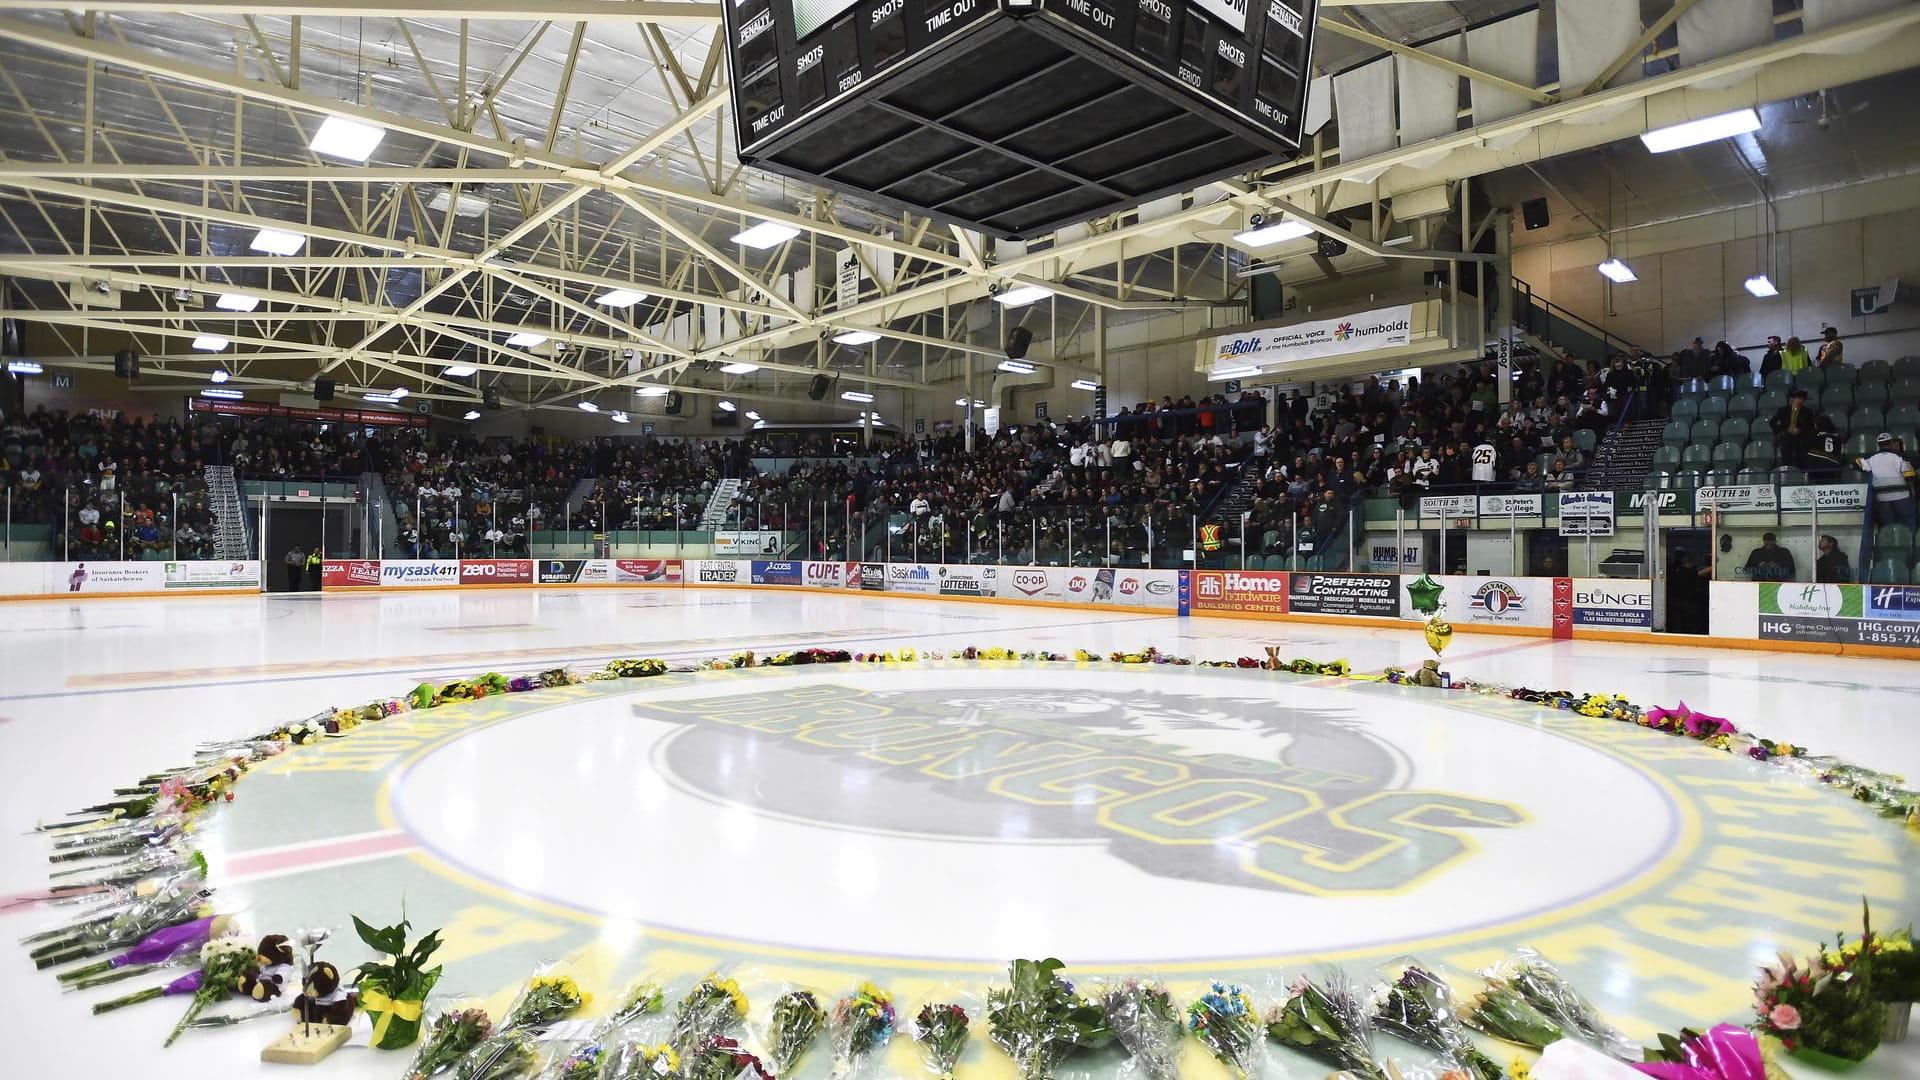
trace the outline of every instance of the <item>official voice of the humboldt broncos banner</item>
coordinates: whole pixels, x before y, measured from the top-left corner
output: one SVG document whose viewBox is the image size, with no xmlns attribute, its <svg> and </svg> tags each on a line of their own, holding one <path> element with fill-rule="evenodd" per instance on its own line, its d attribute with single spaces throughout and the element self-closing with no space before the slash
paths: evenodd
<svg viewBox="0 0 1920 1080">
<path fill-rule="evenodd" d="M 1402 305 L 1379 310 L 1216 337 L 1214 371 L 1277 364 L 1411 344 L 1412 305 Z"/>
</svg>

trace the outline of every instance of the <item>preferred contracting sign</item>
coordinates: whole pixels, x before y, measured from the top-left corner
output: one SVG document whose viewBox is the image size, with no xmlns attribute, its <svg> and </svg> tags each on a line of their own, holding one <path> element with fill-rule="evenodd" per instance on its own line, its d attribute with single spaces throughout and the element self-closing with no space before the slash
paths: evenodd
<svg viewBox="0 0 1920 1080">
<path fill-rule="evenodd" d="M 1274 365 L 1329 356 L 1359 353 L 1411 344 L 1412 304 L 1329 319 L 1250 331 L 1237 335 L 1216 337 L 1213 371 Z"/>
</svg>

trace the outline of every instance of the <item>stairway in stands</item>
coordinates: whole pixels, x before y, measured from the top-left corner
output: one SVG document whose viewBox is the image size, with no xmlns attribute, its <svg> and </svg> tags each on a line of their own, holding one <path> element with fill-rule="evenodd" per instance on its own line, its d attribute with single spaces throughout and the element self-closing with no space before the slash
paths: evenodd
<svg viewBox="0 0 1920 1080">
<path fill-rule="evenodd" d="M 723 528 L 726 524 L 731 507 L 739 492 L 742 482 L 739 478 L 727 478 L 719 481 L 700 519 L 700 528 L 704 530 L 713 530 Z"/>
<path fill-rule="evenodd" d="M 241 497 L 233 468 L 229 466 L 207 466 L 204 471 L 210 507 L 215 519 L 215 557 L 222 560 L 243 560 L 253 557 L 248 538 L 248 524 L 244 501 Z"/>
<path fill-rule="evenodd" d="M 1647 419 L 1620 425 L 1612 430 L 1596 450 L 1593 464 L 1581 481 L 1580 486 L 1582 490 L 1641 490 L 1653 465 L 1654 458 L 1661 445 L 1666 421 L 1662 419 Z"/>
<path fill-rule="evenodd" d="M 1203 524 L 1221 525 L 1222 555 L 1229 549 L 1238 549 L 1241 533 L 1241 514 L 1250 508 L 1266 466 L 1266 459 L 1249 457 L 1244 460 L 1239 476 L 1220 493 L 1204 515 Z M 1257 545 L 1260 537 L 1254 535 L 1252 542 Z M 1231 560 L 1237 567 L 1239 563 L 1236 558 Z"/>
</svg>

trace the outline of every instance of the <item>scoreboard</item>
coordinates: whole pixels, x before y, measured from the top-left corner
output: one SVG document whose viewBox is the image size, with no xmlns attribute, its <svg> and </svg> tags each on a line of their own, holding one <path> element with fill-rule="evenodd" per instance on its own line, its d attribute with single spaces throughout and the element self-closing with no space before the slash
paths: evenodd
<svg viewBox="0 0 1920 1080">
<path fill-rule="evenodd" d="M 740 156 L 747 163 L 1006 237 L 1033 235 L 1294 156 L 1298 152 L 1315 21 L 1315 0 L 723 0 Z"/>
</svg>

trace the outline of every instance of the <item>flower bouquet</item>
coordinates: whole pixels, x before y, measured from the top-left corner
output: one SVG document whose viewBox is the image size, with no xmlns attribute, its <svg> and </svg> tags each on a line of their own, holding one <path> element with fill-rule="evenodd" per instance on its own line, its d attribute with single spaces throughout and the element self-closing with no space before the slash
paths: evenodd
<svg viewBox="0 0 1920 1080">
<path fill-rule="evenodd" d="M 1517 992 L 1503 983 L 1490 980 L 1485 989 L 1462 1007 L 1460 1017 L 1467 1025 L 1489 1036 L 1534 1049 L 1542 1049 L 1565 1036 L 1562 1030 L 1552 1019 L 1544 1015 Z"/>
<path fill-rule="evenodd" d="M 1185 1026 L 1178 1008 L 1164 986 L 1155 980 L 1129 978 L 1104 988 L 1099 996 L 1103 1017 L 1120 1043 L 1140 1065 L 1148 1080 L 1178 1080 L 1177 1064 Z"/>
<path fill-rule="evenodd" d="M 599 1039 L 633 1022 L 643 1016 L 661 1012 L 664 1007 L 664 990 L 657 981 L 644 977 L 633 982 L 622 996 L 620 1005 L 600 1020 L 595 1026 L 595 1038 Z"/>
<path fill-rule="evenodd" d="M 748 1011 L 748 1001 L 735 980 L 730 978 L 722 979 L 716 972 L 698 982 L 677 1005 L 673 1019 L 670 1042 L 683 1059 L 690 1058 L 697 1047 L 710 1036 L 727 1034 L 743 1021 Z"/>
<path fill-rule="evenodd" d="M 1212 1056 L 1238 1077 L 1249 1078 L 1259 1075 L 1260 1015 L 1249 997 L 1240 986 L 1215 982 L 1208 992 L 1187 1007 L 1187 1027 Z"/>
<path fill-rule="evenodd" d="M 929 1003 L 921 1008 L 915 1019 L 913 1037 L 923 1046 L 929 1070 L 940 1080 L 951 1080 L 969 1034 L 969 1017 L 960 1005 L 948 1003 Z"/>
<path fill-rule="evenodd" d="M 470 1051 L 487 1039 L 492 1032 L 492 1022 L 487 1013 L 480 1007 L 445 1010 L 432 1023 L 423 1042 L 403 1076 L 403 1080 L 425 1080 L 453 1066 Z"/>
<path fill-rule="evenodd" d="M 1505 983 L 1541 1013 L 1556 1023 L 1564 1032 L 1624 1061 L 1638 1061 L 1641 1055 L 1638 1045 L 1607 1022 L 1549 960 L 1532 948 L 1521 948 L 1481 974 L 1490 980 Z"/>
<path fill-rule="evenodd" d="M 1704 1033 L 1683 1029 L 1678 1036 L 1663 1033 L 1658 1037 L 1659 1047 L 1646 1050 L 1644 1062 L 1632 1065 L 1636 1071 L 1660 1080 L 1768 1080 L 1773 1075 L 1761 1046 L 1753 1033 L 1732 1025 L 1721 1024 Z"/>
<path fill-rule="evenodd" d="M 604 1080 L 661 1080 L 679 1075 L 680 1058 L 671 1047 L 665 1044 L 648 1044 L 636 1039 L 624 1041 L 615 1048 L 603 1072 Z"/>
<path fill-rule="evenodd" d="M 487 1039 L 461 1059 L 455 1067 L 455 1080 L 523 1080 L 534 1075 L 541 1059 L 541 1049 L 532 1036 L 524 1032 L 507 1032 Z"/>
<path fill-rule="evenodd" d="M 863 982 L 850 994 L 839 999 L 834 1008 L 831 1023 L 834 1057 L 833 1076 L 849 1076 L 862 1058 L 883 1049 L 891 1039 L 897 1017 L 891 994 L 869 982 Z"/>
<path fill-rule="evenodd" d="M 1369 1000 L 1369 1010 L 1378 1028 L 1412 1043 L 1444 1054 L 1457 1065 L 1470 1071 L 1477 1080 L 1501 1080 L 1502 1071 L 1498 1063 L 1479 1050 L 1453 1011 L 1451 989 L 1441 976 L 1408 962 L 1392 980 L 1375 989 Z"/>
<path fill-rule="evenodd" d="M 235 992 L 243 978 L 257 970 L 257 956 L 254 945 L 233 934 L 210 941 L 201 949 L 200 979 L 186 1011 L 162 1045 L 170 1046 L 205 1008 Z"/>
<path fill-rule="evenodd" d="M 1335 982 L 1325 989 L 1303 976 L 1291 985 L 1288 998 L 1269 1012 L 1266 1029 L 1269 1039 L 1366 1080 L 1386 1080 L 1385 1075 L 1373 1059 L 1371 1030 L 1366 1013 L 1345 986 Z"/>
<path fill-rule="evenodd" d="M 584 993 L 569 975 L 535 974 L 517 997 L 500 1026 L 501 1032 L 536 1031 L 585 1007 L 591 1002 L 591 995 Z"/>
<path fill-rule="evenodd" d="M 437 929 L 409 947 L 407 941 L 410 924 L 405 918 L 392 927 L 374 928 L 356 916 L 352 920 L 359 936 L 366 945 L 390 959 L 361 964 L 358 969 L 359 1004 L 374 1025 L 371 1046 L 382 1049 L 399 1049 L 412 1045 L 419 1037 L 425 999 L 441 975 L 440 967 L 426 968 L 426 963 L 442 944 Z"/>
<path fill-rule="evenodd" d="M 772 1005 L 767 1033 L 764 1041 L 773 1070 L 778 1074 L 785 1074 L 795 1066 L 825 1028 L 826 1014 L 814 993 L 804 989 L 792 989 L 781 994 Z"/>
<path fill-rule="evenodd" d="M 231 928 L 232 920 L 225 916 L 205 916 L 188 922 L 154 931 L 129 950 L 103 961 L 60 973 L 57 978 L 70 989 L 86 989 L 142 974 L 196 957 L 202 947 L 215 937 L 224 936 Z"/>
<path fill-rule="evenodd" d="M 1783 953 L 1780 965 L 1763 968 L 1755 986 L 1756 1030 L 1777 1037 L 1788 1052 L 1856 1062 L 1868 1057 L 1880 1043 L 1886 1024 L 1887 1004 L 1876 999 L 1873 983 L 1874 962 L 1873 935 L 1869 928 L 1861 945 L 1849 953 L 1846 942 L 1836 942 L 1836 948 L 1815 957 L 1804 970 Z"/>
<path fill-rule="evenodd" d="M 774 1080 L 774 1074 L 755 1056 L 747 1051 L 734 1039 L 720 1035 L 708 1035 L 699 1041 L 692 1052 L 682 1057 L 683 1077 L 687 1080 Z"/>
<path fill-rule="evenodd" d="M 541 1080 L 602 1080 L 607 1055 L 603 1046 L 597 1042 L 588 1042 L 577 1047 L 563 1057 L 557 1058 L 541 1075 Z"/>
<path fill-rule="evenodd" d="M 205 902 L 213 895 L 196 880 L 184 876 L 151 895 L 136 899 L 72 926 L 58 936 L 40 941 L 29 953 L 36 967 L 41 969 L 136 946 L 155 933 L 190 924 L 213 914 Z"/>
<path fill-rule="evenodd" d="M 1038 961 L 1019 959 L 1010 963 L 1009 986 L 988 990 L 988 1012 L 990 1039 L 1013 1059 L 1023 1080 L 1041 1080 L 1052 1075 L 1057 1066 L 1075 1050 L 1097 1048 L 1114 1037 L 1098 1006 L 1077 995 L 1072 985 L 1057 976 L 1063 965 L 1055 958 Z"/>
</svg>

